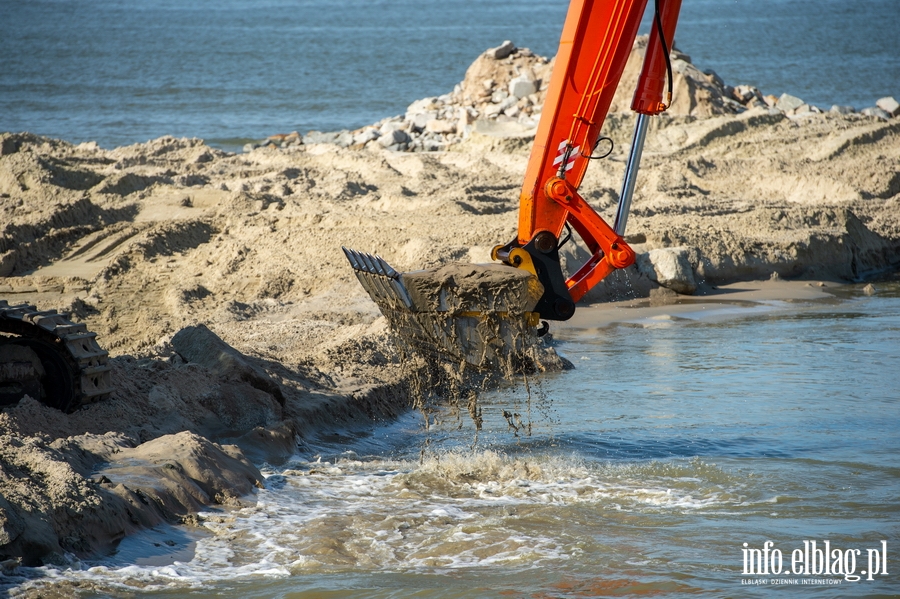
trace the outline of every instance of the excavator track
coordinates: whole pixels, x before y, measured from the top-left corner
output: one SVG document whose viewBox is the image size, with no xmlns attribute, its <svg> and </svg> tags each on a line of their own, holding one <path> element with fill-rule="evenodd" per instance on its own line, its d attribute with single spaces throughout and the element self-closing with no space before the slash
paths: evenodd
<svg viewBox="0 0 900 599">
<path fill-rule="evenodd" d="M 16 305 L 0 300 L 0 406 L 12 404 L 28 394 L 48 405 L 66 412 L 71 412 L 82 406 L 105 399 L 112 392 L 111 369 L 108 363 L 109 354 L 96 343 L 96 333 L 88 331 L 86 325 L 70 321 L 67 314 L 61 314 L 55 310 L 41 311 L 27 304 Z"/>
</svg>

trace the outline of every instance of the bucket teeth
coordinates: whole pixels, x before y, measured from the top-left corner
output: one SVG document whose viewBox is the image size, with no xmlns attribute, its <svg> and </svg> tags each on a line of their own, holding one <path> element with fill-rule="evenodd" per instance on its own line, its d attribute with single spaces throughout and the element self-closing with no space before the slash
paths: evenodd
<svg viewBox="0 0 900 599">
<path fill-rule="evenodd" d="M 400 274 L 381 258 L 377 256 L 342 247 L 342 249 L 355 272 L 362 285 L 380 308 L 394 306 L 399 302 L 408 309 L 412 308 L 412 303 L 408 291 L 401 281 Z"/>
</svg>

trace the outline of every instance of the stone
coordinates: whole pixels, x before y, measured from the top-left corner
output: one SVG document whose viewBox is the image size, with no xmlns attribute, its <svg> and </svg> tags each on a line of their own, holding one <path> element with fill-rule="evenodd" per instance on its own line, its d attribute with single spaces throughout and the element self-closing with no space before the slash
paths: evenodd
<svg viewBox="0 0 900 599">
<path fill-rule="evenodd" d="M 428 112 L 416 113 L 410 121 L 410 123 L 414 129 L 421 130 L 425 129 L 429 121 L 437 118 L 437 113 L 433 111 Z"/>
<path fill-rule="evenodd" d="M 503 107 L 499 104 L 491 104 L 484 108 L 484 116 L 489 118 L 491 117 L 495 117 L 503 111 Z"/>
<path fill-rule="evenodd" d="M 734 99 L 744 104 L 746 104 L 755 98 L 762 99 L 762 95 L 756 87 L 745 85 L 738 85 L 733 90 L 732 95 Z"/>
<path fill-rule="evenodd" d="M 851 114 L 855 112 L 855 109 L 851 106 L 836 105 L 832 105 L 830 112 L 840 114 Z"/>
<path fill-rule="evenodd" d="M 509 82 L 509 94 L 518 99 L 523 98 L 535 93 L 537 90 L 537 86 L 535 81 L 524 75 L 520 75 Z"/>
<path fill-rule="evenodd" d="M 205 367 L 215 374 L 227 378 L 232 378 L 249 383 L 249 385 L 272 396 L 283 406 L 285 401 L 280 386 L 261 368 L 251 363 L 248 358 L 229 345 L 203 324 L 185 327 L 173 336 L 171 344 L 176 353 L 187 362 L 193 362 Z"/>
<path fill-rule="evenodd" d="M 708 81 L 716 86 L 722 90 L 725 86 L 723 79 L 712 69 L 708 69 L 702 72 L 707 77 Z M 687 60 L 683 59 L 685 63 L 686 62 L 690 63 L 690 57 L 685 55 L 682 56 L 686 56 Z"/>
<path fill-rule="evenodd" d="M 365 144 L 373 140 L 377 140 L 380 136 L 379 130 L 373 127 L 369 127 L 356 134 L 353 138 L 353 144 Z"/>
<path fill-rule="evenodd" d="M 337 133 L 333 143 L 334 143 L 341 147 L 348 147 L 353 144 L 353 134 L 346 130 L 344 130 Z"/>
<path fill-rule="evenodd" d="M 486 55 L 497 60 L 500 60 L 505 58 L 512 54 L 516 50 L 516 46 L 509 40 L 505 40 L 500 46 L 486 50 Z"/>
<path fill-rule="evenodd" d="M 900 115 L 900 104 L 892 97 L 886 97 L 878 99 L 875 106 L 883 110 L 893 117 Z"/>
<path fill-rule="evenodd" d="M 400 129 L 394 129 L 380 136 L 377 141 L 381 146 L 389 149 L 393 146 L 399 146 L 399 145 L 410 141 L 409 135 L 404 131 Z"/>
<path fill-rule="evenodd" d="M 798 108 L 804 104 L 804 101 L 797 97 L 784 93 L 779 98 L 775 107 L 782 112 L 786 112 L 794 110 Z"/>
<path fill-rule="evenodd" d="M 747 109 L 768 109 L 769 107 L 767 103 L 763 99 L 759 98 L 751 98 L 746 104 Z"/>
<path fill-rule="evenodd" d="M 390 120 L 385 122 L 380 126 L 379 131 L 382 135 L 392 132 L 396 130 L 400 130 L 404 129 L 404 125 L 402 121 L 398 119 L 396 120 Z"/>
<path fill-rule="evenodd" d="M 406 114 L 409 115 L 425 112 L 434 111 L 441 103 L 438 98 L 432 97 L 425 97 L 427 98 L 420 99 L 413 102 L 407 107 Z"/>
<path fill-rule="evenodd" d="M 871 283 L 866 285 L 863 289 L 863 293 L 868 296 L 876 295 L 877 290 Z"/>
<path fill-rule="evenodd" d="M 884 110 L 878 107 L 867 107 L 860 111 L 862 115 L 872 116 L 880 118 L 887 120 L 891 118 L 891 114 Z"/>
<path fill-rule="evenodd" d="M 652 250 L 644 254 L 639 255 L 636 262 L 640 272 L 661 286 L 682 294 L 691 295 L 697 291 L 697 285 L 694 275 L 691 258 L 696 249 L 685 247 L 672 247 Z"/>
<path fill-rule="evenodd" d="M 678 294 L 670 288 L 660 286 L 650 290 L 649 297 L 651 307 L 670 305 L 676 302 L 678 298 Z"/>
<path fill-rule="evenodd" d="M 259 144 L 255 143 L 247 143 L 242 148 L 244 153 L 246 153 L 250 152 L 259 147 L 260 147 Z"/>
<path fill-rule="evenodd" d="M 434 133 L 447 134 L 456 132 L 456 125 L 452 122 L 439 119 L 432 119 L 426 122 L 425 128 L 426 130 Z"/>
<path fill-rule="evenodd" d="M 310 131 L 303 138 L 303 144 L 331 144 L 336 143 L 337 139 L 341 132 L 330 132 Z"/>
</svg>

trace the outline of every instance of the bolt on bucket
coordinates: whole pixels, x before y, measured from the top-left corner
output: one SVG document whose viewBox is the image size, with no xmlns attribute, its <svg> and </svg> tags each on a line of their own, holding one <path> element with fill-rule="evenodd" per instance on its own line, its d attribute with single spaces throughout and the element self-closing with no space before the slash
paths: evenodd
<svg viewBox="0 0 900 599">
<path fill-rule="evenodd" d="M 410 349 L 423 354 L 467 363 L 478 368 L 519 368 L 529 362 L 529 353 L 537 341 L 538 315 L 533 311 L 544 290 L 535 276 L 524 270 L 500 264 L 450 264 L 432 269 L 400 273 L 378 256 L 342 248 L 363 287 L 375 302 L 402 343 Z"/>
</svg>

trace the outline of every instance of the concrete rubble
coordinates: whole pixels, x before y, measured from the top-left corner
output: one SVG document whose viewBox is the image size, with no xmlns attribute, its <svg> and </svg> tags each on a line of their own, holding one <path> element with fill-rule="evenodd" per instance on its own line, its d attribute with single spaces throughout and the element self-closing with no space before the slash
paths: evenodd
<svg viewBox="0 0 900 599">
<path fill-rule="evenodd" d="M 244 152 L 264 146 L 285 148 L 324 143 L 357 149 L 381 147 L 404 152 L 440 151 L 451 149 L 475 133 L 482 134 L 476 123 L 483 121 L 505 123 L 506 130 L 515 129 L 520 136 L 533 136 L 541 113 L 554 60 L 534 54 L 528 48 L 518 48 L 510 40 L 485 52 L 469 67 L 464 79 L 450 93 L 414 101 L 405 113 L 356 130 L 324 133 L 313 131 L 303 136 L 296 132 L 274 135 L 259 143 L 244 145 Z M 690 56 L 674 49 L 671 54 L 674 77 L 673 104 L 665 114 L 700 116 L 741 113 L 754 108 L 773 108 L 788 116 L 797 117 L 821 114 L 827 111 L 785 92 L 778 97 L 764 95 L 758 88 L 748 85 L 727 86 L 713 70 L 702 71 L 692 64 Z M 647 41 L 646 36 L 640 36 L 636 41 L 622 78 L 622 85 L 611 107 L 611 112 L 627 112 L 630 108 L 631 92 L 639 74 Z M 877 105 L 860 110 L 860 114 L 888 120 L 900 114 L 900 105 L 891 96 L 878 100 Z M 835 106 L 830 109 L 843 114 L 855 113 L 854 107 Z"/>
</svg>

